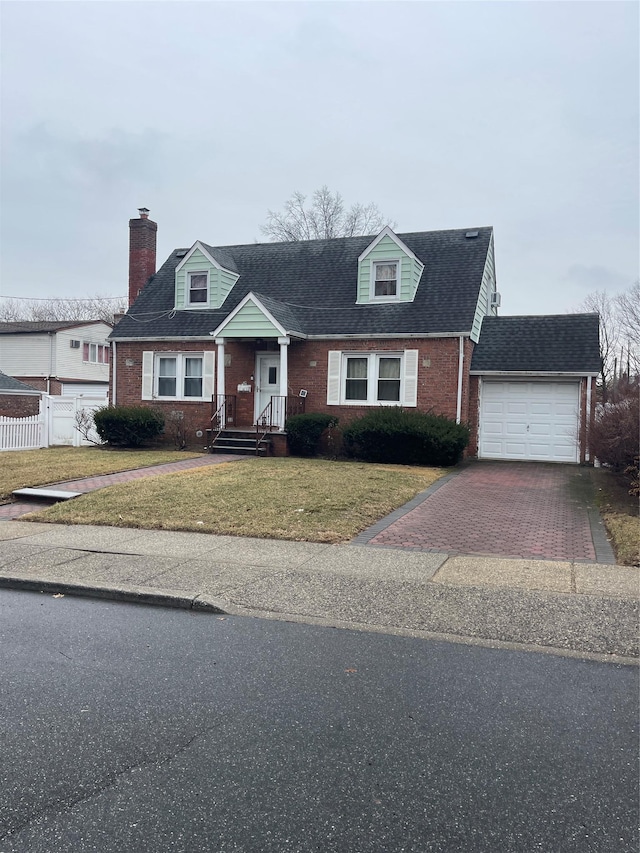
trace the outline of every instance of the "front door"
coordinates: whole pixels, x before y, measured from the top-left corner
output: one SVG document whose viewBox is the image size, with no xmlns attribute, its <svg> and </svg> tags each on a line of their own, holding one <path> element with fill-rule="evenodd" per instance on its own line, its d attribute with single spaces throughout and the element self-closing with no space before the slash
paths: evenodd
<svg viewBox="0 0 640 853">
<path fill-rule="evenodd" d="M 257 421 L 259 417 L 271 400 L 271 396 L 276 396 L 280 394 L 280 359 L 279 354 L 257 354 L 255 394 L 255 408 L 254 419 Z M 272 413 L 275 417 L 276 412 Z"/>
</svg>

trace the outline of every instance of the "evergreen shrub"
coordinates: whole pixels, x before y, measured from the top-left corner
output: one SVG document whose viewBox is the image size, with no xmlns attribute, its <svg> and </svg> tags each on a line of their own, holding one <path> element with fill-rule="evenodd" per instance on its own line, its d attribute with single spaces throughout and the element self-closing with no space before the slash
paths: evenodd
<svg viewBox="0 0 640 853">
<path fill-rule="evenodd" d="M 94 421 L 97 432 L 101 439 L 112 446 L 125 447 L 139 447 L 153 440 L 164 431 L 164 416 L 159 410 L 144 406 L 114 406 L 99 409 L 94 412 Z"/>
<path fill-rule="evenodd" d="M 292 416 L 286 420 L 285 429 L 287 434 L 289 449 L 292 455 L 299 456 L 312 456 L 317 455 L 321 436 L 326 428 L 337 425 L 337 420 L 333 415 L 307 413 Z"/>
<path fill-rule="evenodd" d="M 343 428 L 344 445 L 348 455 L 367 461 L 385 463 L 426 465 L 443 467 L 455 465 L 461 458 L 463 452 L 469 441 L 469 427 L 457 423 L 443 416 L 392 406 L 375 408 L 365 415 L 354 420 Z"/>
</svg>

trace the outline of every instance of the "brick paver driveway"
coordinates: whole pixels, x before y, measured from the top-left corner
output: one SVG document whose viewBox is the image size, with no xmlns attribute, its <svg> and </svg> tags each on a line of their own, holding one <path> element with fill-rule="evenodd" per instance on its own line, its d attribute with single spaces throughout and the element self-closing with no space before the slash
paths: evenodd
<svg viewBox="0 0 640 853">
<path fill-rule="evenodd" d="M 357 542 L 373 545 L 432 550 L 454 553 L 549 559 L 553 560 L 614 562 L 612 553 L 604 536 L 602 523 L 592 501 L 592 489 L 588 470 L 577 466 L 536 463 L 478 462 L 471 464 L 439 487 L 423 501 L 395 520 L 391 517 L 358 537 Z M 594 546 L 594 534 L 598 547 L 598 555 Z"/>
</svg>

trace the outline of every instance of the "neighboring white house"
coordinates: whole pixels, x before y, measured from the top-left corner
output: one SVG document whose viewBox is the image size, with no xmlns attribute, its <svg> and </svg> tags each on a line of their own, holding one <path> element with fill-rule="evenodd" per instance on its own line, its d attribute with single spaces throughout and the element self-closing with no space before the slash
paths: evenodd
<svg viewBox="0 0 640 853">
<path fill-rule="evenodd" d="M 17 321 L 0 323 L 0 371 L 48 394 L 74 396 L 82 394 L 108 396 L 110 360 L 111 347 L 107 339 L 112 329 L 111 325 L 101 320 L 89 321 Z"/>
</svg>

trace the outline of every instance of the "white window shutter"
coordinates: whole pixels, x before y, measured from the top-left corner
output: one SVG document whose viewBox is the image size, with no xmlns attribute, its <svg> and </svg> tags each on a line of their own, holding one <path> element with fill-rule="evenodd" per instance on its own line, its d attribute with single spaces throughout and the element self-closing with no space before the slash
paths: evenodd
<svg viewBox="0 0 640 853">
<path fill-rule="evenodd" d="M 404 350 L 404 381 L 403 406 L 412 407 L 417 407 L 418 363 L 419 350 Z"/>
<path fill-rule="evenodd" d="M 340 371 L 342 355 L 341 351 L 328 351 L 328 358 L 327 395 L 327 405 L 339 405 L 340 401 L 341 381 Z"/>
<path fill-rule="evenodd" d="M 146 400 L 153 399 L 153 371 L 154 351 L 144 351 L 142 361 L 142 388 L 141 399 Z"/>
<path fill-rule="evenodd" d="M 208 399 L 212 398 L 214 386 L 215 364 L 215 355 L 214 351 L 205 351 L 203 359 L 203 397 Z"/>
</svg>

